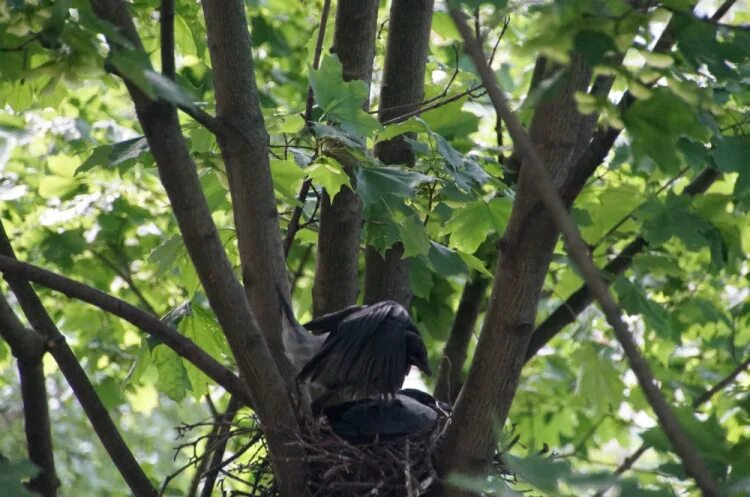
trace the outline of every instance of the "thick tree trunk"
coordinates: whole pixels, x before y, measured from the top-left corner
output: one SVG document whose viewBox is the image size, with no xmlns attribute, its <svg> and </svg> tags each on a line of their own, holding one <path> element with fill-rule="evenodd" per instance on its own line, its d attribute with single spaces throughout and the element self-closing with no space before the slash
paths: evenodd
<svg viewBox="0 0 750 497">
<path fill-rule="evenodd" d="M 535 189 L 522 165 L 517 194 L 510 221 L 501 242 L 493 289 L 476 352 L 466 382 L 457 402 L 452 423 L 440 450 L 438 465 L 442 473 L 454 472 L 470 475 L 480 474 L 487 469 L 496 447 L 496 428 L 505 422 L 516 390 L 535 319 L 540 294 L 558 234 L 550 216 L 538 201 Z M 594 121 L 592 117 L 579 115 L 574 97 L 575 91 L 586 91 L 592 71 L 577 59 L 570 69 L 567 85 L 536 109 L 531 127 L 531 137 L 557 188 L 562 190 L 568 182 L 572 167 L 584 150 L 591 135 Z M 452 487 L 444 487 L 444 495 L 454 496 L 471 494 Z"/>
<path fill-rule="evenodd" d="M 356 193 L 344 187 L 332 200 L 326 191 L 322 197 L 313 298 L 314 315 L 318 316 L 355 304 L 358 294 L 358 282 L 360 239 L 362 220 L 361 203 Z M 344 80 L 362 80 L 369 86 L 372 74 L 377 26 L 378 0 L 367 0 L 355 2 L 340 1 L 337 8 L 334 39 L 332 52 L 337 54 L 342 64 Z"/>
<path fill-rule="evenodd" d="M 378 117 L 381 122 L 416 109 L 424 97 L 424 81 L 434 0 L 393 0 L 390 11 L 389 29 Z M 411 299 L 409 280 L 410 265 L 408 260 L 402 258 L 404 247 L 399 243 L 387 250 L 384 259 L 372 246 L 366 249 L 364 302 L 371 303 L 387 299 L 395 300 L 407 306 Z M 375 155 L 386 164 L 414 164 L 414 154 L 402 137 L 376 144 Z"/>
<path fill-rule="evenodd" d="M 204 197 L 197 172 L 181 130 L 175 106 L 167 103 L 152 101 L 123 76 L 136 108 L 137 115 L 159 170 L 161 180 L 169 198 L 187 249 L 210 303 L 226 336 L 242 376 L 250 388 L 254 407 L 264 429 L 281 496 L 288 497 L 303 495 L 306 483 L 306 467 L 302 451 L 295 444 L 298 424 L 289 389 L 282 376 L 242 286 L 236 279 Z M 253 234 L 262 240 L 259 246 L 278 246 L 277 252 L 260 253 L 269 257 L 264 274 L 270 280 L 254 281 L 262 261 L 254 261 L 243 274 L 255 296 L 260 285 L 271 286 L 270 297 L 259 296 L 258 307 L 267 321 L 273 321 L 269 301 L 278 299 L 277 289 L 273 287 L 278 269 L 276 257 L 283 258 L 278 229 L 273 236 L 271 225 L 277 225 L 275 204 L 263 212 L 249 210 L 246 188 L 254 189 L 243 182 L 258 183 L 261 190 L 266 187 L 273 191 L 262 167 L 257 165 L 259 179 L 248 173 L 251 158 L 268 163 L 265 155 L 266 137 L 261 114 L 247 115 L 248 110 L 257 105 L 249 55 L 243 56 L 245 65 L 230 57 L 234 50 L 249 51 L 250 46 L 243 2 L 217 2 L 205 1 L 206 19 L 217 84 L 217 93 L 236 95 L 236 107 L 243 110 L 225 121 L 221 128 L 220 142 L 231 157 L 227 167 L 238 202 L 234 207 L 235 211 L 257 213 L 262 232 Z M 134 46 L 142 50 L 142 45 L 125 3 L 120 0 L 95 0 L 92 4 L 97 15 L 118 27 Z M 280 353 L 280 324 L 269 335 Z M 258 206 L 269 206 L 268 192 L 259 191 Z M 222 80 L 218 80 L 218 67 L 228 65 L 233 68 Z M 240 240 L 241 251 L 247 242 L 253 250 L 258 249 L 252 241 Z M 246 220 L 240 219 L 246 237 L 250 228 Z M 228 113 L 229 102 L 222 100 L 221 111 Z M 284 276 L 279 286 L 288 292 L 288 284 Z M 281 306 L 276 306 L 276 320 L 280 321 Z"/>
<path fill-rule="evenodd" d="M 225 131 L 217 136 L 228 177 L 240 255 L 243 283 L 252 309 L 274 357 L 289 385 L 294 386 L 292 369 L 284 355 L 281 340 L 281 308 L 278 298 L 278 289 L 288 296 L 288 281 L 268 154 L 268 137 L 260 107 L 253 68 L 253 60 L 244 3 L 239 0 L 206 0 L 202 4 L 206 21 L 206 27 L 216 90 L 217 116 L 225 126 Z"/>
</svg>

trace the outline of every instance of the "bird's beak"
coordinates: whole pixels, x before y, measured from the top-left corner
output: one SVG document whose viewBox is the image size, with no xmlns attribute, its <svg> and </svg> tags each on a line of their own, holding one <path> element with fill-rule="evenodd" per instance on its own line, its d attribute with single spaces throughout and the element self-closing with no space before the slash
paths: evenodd
<svg viewBox="0 0 750 497">
<path fill-rule="evenodd" d="M 426 361 L 419 361 L 415 362 L 416 367 L 422 371 L 422 372 L 428 376 L 432 376 L 433 374 L 428 362 Z"/>
</svg>

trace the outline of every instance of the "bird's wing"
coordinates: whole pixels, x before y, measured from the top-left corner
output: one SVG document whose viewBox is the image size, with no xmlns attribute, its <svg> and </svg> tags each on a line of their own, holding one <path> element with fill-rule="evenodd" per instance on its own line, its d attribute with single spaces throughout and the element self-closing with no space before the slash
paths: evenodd
<svg viewBox="0 0 750 497">
<path fill-rule="evenodd" d="M 353 305 L 332 313 L 326 314 L 314 319 L 303 325 L 308 330 L 315 334 L 336 331 L 341 321 L 358 311 L 366 307 Z"/>
<path fill-rule="evenodd" d="M 340 373 L 349 383 L 357 386 L 361 393 L 367 395 L 375 393 L 393 393 L 401 386 L 406 372 L 406 352 L 403 323 L 400 316 L 393 317 L 395 306 L 401 306 L 393 302 L 382 302 L 371 305 L 341 323 L 336 340 L 341 342 Z"/>
</svg>

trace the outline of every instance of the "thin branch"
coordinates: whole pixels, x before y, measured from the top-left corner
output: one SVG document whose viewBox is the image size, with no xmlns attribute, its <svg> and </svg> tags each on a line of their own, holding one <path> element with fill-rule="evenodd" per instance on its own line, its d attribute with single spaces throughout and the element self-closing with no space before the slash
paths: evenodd
<svg viewBox="0 0 750 497">
<path fill-rule="evenodd" d="M 26 279 L 7 273 L 5 277 L 17 298 L 22 309 L 32 326 L 45 339 L 47 347 L 74 393 L 106 450 L 135 497 L 157 497 L 157 492 L 131 452 L 73 352 L 45 309 L 37 294 Z M 3 225 L 0 221 L 0 252 L 5 260 L 14 261 L 15 255 Z"/>
<path fill-rule="evenodd" d="M 192 118 L 207 129 L 212 133 L 217 136 L 225 130 L 223 123 L 219 119 L 196 106 L 178 105 L 177 108 Z"/>
<path fill-rule="evenodd" d="M 148 301 L 134 282 L 129 268 L 122 269 L 115 262 L 110 260 L 100 252 L 95 250 L 91 249 L 92 254 L 99 259 L 128 284 L 128 286 L 145 308 L 152 314 L 157 315 L 157 313 L 153 307 Z"/>
<path fill-rule="evenodd" d="M 402 122 L 407 120 L 408 118 L 419 115 L 423 113 L 443 106 L 460 99 L 468 95 L 472 95 L 476 91 L 481 89 L 483 85 L 476 85 L 464 91 L 433 103 L 413 110 L 384 121 L 382 123 L 383 126 Z M 391 106 L 395 108 L 399 106 Z"/>
<path fill-rule="evenodd" d="M 312 179 L 304 179 L 297 197 L 298 203 L 293 212 L 287 228 L 287 233 L 284 240 L 284 254 L 287 258 L 295 237 L 299 229 L 299 223 L 306 199 L 310 188 L 312 184 Z M 331 0 L 325 0 L 321 14 L 312 67 L 318 70 L 320 62 L 330 8 Z M 310 130 L 314 103 L 313 87 L 309 84 L 307 92 L 306 106 L 304 116 L 305 122 Z"/>
<path fill-rule="evenodd" d="M 692 404 L 693 409 L 697 410 L 719 392 L 725 388 L 735 380 L 738 375 L 750 367 L 750 356 L 725 377 L 694 400 Z M 630 469 L 649 447 L 646 443 L 642 443 L 640 447 L 630 455 L 626 457 L 614 472 L 614 476 L 619 476 Z M 604 493 L 612 486 L 608 486 L 599 490 L 593 497 L 603 497 Z"/>
<path fill-rule="evenodd" d="M 568 325 L 575 321 L 576 317 L 593 302 L 593 295 L 588 284 L 584 284 L 553 311 L 535 330 L 530 341 L 526 357 L 526 361 L 530 360 L 535 354 Z M 623 250 L 602 269 L 605 274 L 612 276 L 612 280 L 623 273 L 631 266 L 635 256 L 643 251 L 648 245 L 644 237 L 638 236 L 622 249 Z M 704 193 L 714 182 L 719 177 L 719 172 L 712 168 L 707 168 L 695 177 L 683 190 L 683 195 L 692 196 Z"/>
<path fill-rule="evenodd" d="M 175 7 L 174 0 L 161 0 L 160 15 L 160 24 L 161 54 L 162 74 L 169 79 L 174 80 L 175 76 L 175 48 L 174 29 Z"/>
<path fill-rule="evenodd" d="M 45 345 L 41 337 L 31 330 L 26 330 L 4 296 L 0 292 L 0 337 L 8 343 L 14 356 L 17 357 L 23 405 L 24 423 L 29 459 L 40 468 L 40 473 L 28 482 L 29 489 L 39 492 L 43 497 L 56 497 L 60 482 L 56 473 L 47 394 L 43 364 Z"/>
<path fill-rule="evenodd" d="M 236 398 L 232 396 L 229 401 L 226 411 L 220 416 L 216 418 L 216 422 L 219 427 L 214 439 L 220 441 L 214 448 L 208 468 L 200 495 L 200 497 L 210 497 L 220 470 L 222 466 L 221 462 L 229 439 L 228 434 L 231 429 L 233 420 L 240 405 Z M 211 447 L 208 441 L 206 447 Z"/>
<path fill-rule="evenodd" d="M 750 368 L 750 357 L 740 364 L 724 378 L 717 383 L 711 388 L 693 400 L 692 407 L 696 410 L 705 403 L 709 401 L 712 397 L 725 388 L 735 380 L 737 376 L 749 368 Z"/>
<path fill-rule="evenodd" d="M 576 227 L 537 153 L 536 149 L 515 115 L 508 106 L 506 97 L 498 85 L 495 75 L 487 64 L 481 46 L 474 38 L 460 11 L 453 6 L 449 12 L 466 43 L 466 50 L 473 60 L 495 109 L 505 123 L 512 138 L 522 154 L 527 172 L 533 175 L 540 198 L 562 235 L 569 254 L 576 264 L 599 302 L 608 321 L 612 327 L 647 398 L 658 418 L 662 427 L 689 474 L 695 479 L 698 485 L 707 497 L 719 497 L 718 488 L 700 456 L 683 430 L 677 418 L 656 384 L 651 368 L 641 354 L 626 325 L 622 320 L 619 308 L 600 273 L 591 259 Z"/>
<path fill-rule="evenodd" d="M 64 294 L 69 297 L 86 302 L 122 318 L 150 335 L 155 337 L 182 357 L 189 361 L 228 391 L 244 400 L 251 406 L 251 398 L 246 386 L 237 376 L 190 340 L 154 316 L 128 303 L 94 288 L 57 274 L 7 256 L 0 256 L 0 271 L 10 277 L 31 281 Z"/>
<path fill-rule="evenodd" d="M 588 286 L 584 285 L 555 310 L 535 331 L 532 337 L 526 359 L 527 361 L 552 338 L 566 326 L 574 321 L 577 315 L 585 309 L 593 300 Z M 576 190 L 583 187 L 584 179 L 589 177 L 591 172 L 603 161 L 621 131 L 611 127 L 598 130 L 588 148 L 574 168 L 580 174 L 573 181 L 573 195 L 577 194 Z M 644 238 L 638 237 L 625 247 L 619 256 L 614 259 L 605 267 L 605 271 L 615 275 L 621 274 L 629 267 L 633 257 L 647 247 Z M 705 192 L 718 177 L 720 173 L 711 167 L 705 169 L 683 190 L 683 194 L 691 196 Z M 669 24 L 655 45 L 654 51 L 667 52 L 675 42 L 671 36 Z M 718 20 L 727 13 L 736 0 L 726 0 L 710 18 Z M 622 110 L 628 108 L 636 100 L 627 91 L 617 106 Z"/>
<path fill-rule="evenodd" d="M 445 345 L 441 362 L 438 371 L 434 391 L 435 397 L 450 404 L 454 403 L 460 391 L 464 365 L 467 357 L 467 350 L 470 343 L 477 319 L 485 299 L 485 295 L 490 279 L 474 271 L 471 280 L 467 281 L 464 287 L 449 337 Z"/>
<path fill-rule="evenodd" d="M 312 66 L 316 71 L 319 67 L 325 36 L 330 9 L 331 4 L 331 0 L 324 0 L 323 8 L 322 8 L 318 32 L 316 42 Z M 314 96 L 312 86 L 308 84 L 305 113 L 304 116 L 305 123 L 309 126 L 312 118 L 312 112 L 314 104 Z"/>
</svg>

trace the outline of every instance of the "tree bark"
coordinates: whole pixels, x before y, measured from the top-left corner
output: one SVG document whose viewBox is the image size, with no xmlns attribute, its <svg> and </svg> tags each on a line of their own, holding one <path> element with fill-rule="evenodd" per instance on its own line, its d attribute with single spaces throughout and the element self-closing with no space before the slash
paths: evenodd
<svg viewBox="0 0 750 497">
<path fill-rule="evenodd" d="M 205 18 L 214 79 L 218 119 L 224 124 L 224 131 L 217 136 L 228 177 L 240 255 L 242 279 L 251 307 L 276 362 L 290 387 L 294 386 L 293 370 L 284 355 L 281 340 L 281 307 L 278 297 L 278 288 L 288 297 L 288 282 L 268 153 L 268 137 L 260 107 L 253 68 L 250 38 L 244 3 L 240 0 L 207 0 L 202 3 Z"/>
<path fill-rule="evenodd" d="M 468 348 L 484 298 L 486 290 L 489 285 L 489 280 L 474 271 L 473 278 L 465 284 L 448 341 L 446 343 L 438 371 L 434 394 L 436 398 L 452 405 L 458 396 L 463 382 L 463 367 L 466 361 Z"/>
<path fill-rule="evenodd" d="M 589 286 L 584 284 L 570 296 L 537 327 L 532 336 L 526 356 L 526 361 L 530 360 L 543 347 L 568 325 L 575 321 L 576 317 L 593 302 L 594 297 Z M 645 250 L 648 245 L 644 237 L 638 236 L 632 241 L 614 258 L 602 270 L 608 275 L 619 276 L 629 269 L 636 255 Z M 706 168 L 684 188 L 682 195 L 694 196 L 705 192 L 719 176 L 719 172 L 712 168 Z"/>
<path fill-rule="evenodd" d="M 29 481 L 28 487 L 32 490 L 38 492 L 44 497 L 56 497 L 60 482 L 56 473 L 48 405 L 48 399 L 43 368 L 43 358 L 46 351 L 42 338 L 33 331 L 25 329 L 3 294 L 0 294 L 0 335 L 9 345 L 13 355 L 17 358 L 23 405 L 24 422 L 29 458 L 39 469 L 40 473 Z"/>
<path fill-rule="evenodd" d="M 494 73 L 485 61 L 481 46 L 474 38 L 471 30 L 464 20 L 459 10 L 451 8 L 451 16 L 466 43 L 466 50 L 472 57 L 494 107 L 506 123 L 510 134 L 523 153 L 527 171 L 545 210 L 551 216 L 555 228 L 562 232 L 568 254 L 579 268 L 584 279 L 591 287 L 628 360 L 629 364 L 657 417 L 662 428 L 689 475 L 694 478 L 698 486 L 706 497 L 719 496 L 718 486 L 669 405 L 659 389 L 648 362 L 643 358 L 629 329 L 622 319 L 622 313 L 610 292 L 607 285 L 592 260 L 576 226 L 567 211 L 568 207 L 558 192 L 561 186 L 556 182 L 556 175 L 548 172 L 539 152 L 508 105 L 507 98 L 499 87 Z"/>
<path fill-rule="evenodd" d="M 169 198 L 186 247 L 211 305 L 227 338 L 238 365 L 242 377 L 249 385 L 255 408 L 266 436 L 274 472 L 278 479 L 280 494 L 284 497 L 295 497 L 303 494 L 306 483 L 306 470 L 302 450 L 295 445 L 295 434 L 299 429 L 291 397 L 294 392 L 288 389 L 249 303 L 244 289 L 235 276 L 209 211 L 196 170 L 180 127 L 175 107 L 169 103 L 151 100 L 123 75 L 129 92 L 135 104 L 137 115 L 159 170 L 161 180 Z M 93 0 L 92 4 L 98 16 L 118 27 L 136 48 L 142 50 L 142 45 L 123 0 Z M 246 24 L 223 16 L 240 16 L 240 21 L 244 20 L 244 6 L 236 3 L 218 5 L 206 2 L 203 7 L 213 12 L 207 18 L 207 24 L 221 23 L 231 36 L 245 37 L 247 43 L 241 49 L 250 50 Z M 250 146 L 266 136 L 259 115 L 255 115 L 248 123 L 249 129 L 240 129 L 251 141 L 242 144 L 233 139 L 223 144 L 231 153 L 260 154 L 259 160 L 268 161 L 265 156 Z M 267 225 L 265 231 L 256 235 L 270 245 L 276 240 L 278 252 L 269 254 L 269 273 L 272 278 L 278 270 L 274 257 L 281 257 L 281 241 L 269 234 Z M 253 98 L 238 89 L 234 74 L 230 74 L 221 91 L 240 91 L 238 106 L 252 107 Z M 232 182 L 255 181 L 239 163 L 231 162 Z M 277 224 L 275 206 L 261 213 L 258 222 Z M 231 63 L 236 71 L 250 72 L 251 67 L 229 60 L 222 60 L 218 65 Z M 220 121 L 220 131 L 236 133 L 233 121 Z M 251 279 L 247 282 L 252 290 L 257 290 L 255 284 L 272 285 L 275 280 L 256 282 Z M 247 198 L 242 198 L 233 209 L 245 212 Z M 270 311 L 266 304 L 259 306 L 268 320 Z M 289 290 L 286 278 L 282 278 L 281 288 Z M 265 196 L 256 200 L 259 205 L 267 205 Z M 227 40 L 227 51 L 237 45 Z M 277 299 L 277 290 L 273 287 L 271 299 Z M 244 115 L 236 117 L 241 123 L 249 117 Z M 262 178 L 257 178 L 258 183 L 266 184 Z M 237 167 L 240 174 L 233 175 Z M 276 311 L 280 317 L 280 305 Z M 246 281 L 250 275 L 244 274 Z"/>
<path fill-rule="evenodd" d="M 127 321 L 158 340 L 194 365 L 226 390 L 239 398 L 248 406 L 252 406 L 252 401 L 247 385 L 231 371 L 194 343 L 169 325 L 152 315 L 135 307 L 128 303 L 101 291 L 65 277 L 10 257 L 0 255 L 0 272 L 22 278 L 62 293 L 67 296 L 93 305 Z"/>
<path fill-rule="evenodd" d="M 424 97 L 424 82 L 434 0 L 393 0 L 390 11 L 389 29 L 378 117 L 381 122 L 414 110 Z M 366 248 L 364 302 L 371 303 L 388 299 L 395 300 L 408 307 L 411 297 L 409 278 L 410 265 L 408 259 L 402 258 L 404 249 L 402 243 L 397 243 L 382 256 L 372 247 Z M 414 161 L 413 152 L 402 136 L 378 144 L 375 148 L 375 155 L 386 164 L 401 164 L 412 165 Z"/>
<path fill-rule="evenodd" d="M 355 304 L 358 294 L 359 252 L 362 220 L 361 203 L 355 192 L 348 188 L 343 188 L 332 200 L 327 192 L 323 192 L 319 228 L 315 277 L 313 288 L 313 311 L 315 317 Z M 344 80 L 363 80 L 369 88 L 372 74 L 377 26 L 378 0 L 367 0 L 355 2 L 338 1 L 332 52 L 337 54 L 342 64 Z"/>
<path fill-rule="evenodd" d="M 520 173 L 517 195 L 506 231 L 502 237 L 491 297 L 475 354 L 466 382 L 456 404 L 452 422 L 438 456 L 438 468 L 445 475 L 448 471 L 471 475 L 480 474 L 488 468 L 497 443 L 495 429 L 505 422 L 516 390 L 533 326 L 540 294 L 558 234 L 550 215 L 537 199 L 536 187 L 523 162 Z M 568 180 L 570 170 L 584 150 L 593 130 L 594 118 L 578 114 L 574 93 L 587 89 L 592 72 L 578 56 L 571 65 L 565 86 L 549 99 L 539 104 L 533 115 L 530 135 L 556 187 L 562 190 Z M 451 487 L 449 495 L 468 495 L 472 494 Z"/>
<path fill-rule="evenodd" d="M 102 444 L 119 472 L 135 497 L 157 497 L 157 492 L 125 442 L 82 367 L 64 337 L 47 312 L 38 296 L 28 281 L 13 275 L 6 275 L 5 279 L 18 300 L 20 306 L 34 330 L 44 339 L 46 348 L 51 354 L 82 408 Z M 10 258 L 16 257 L 3 225 L 0 221 L 0 253 Z"/>
</svg>

